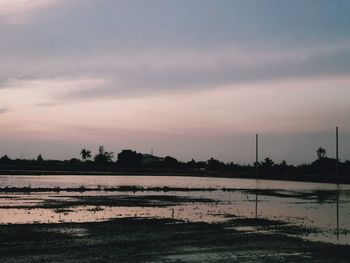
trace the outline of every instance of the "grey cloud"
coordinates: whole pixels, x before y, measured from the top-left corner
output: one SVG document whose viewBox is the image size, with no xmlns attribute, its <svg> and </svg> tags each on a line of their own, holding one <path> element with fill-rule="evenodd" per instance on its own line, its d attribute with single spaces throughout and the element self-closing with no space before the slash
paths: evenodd
<svg viewBox="0 0 350 263">
<path fill-rule="evenodd" d="M 9 82 L 9 78 L 4 76 L 0 76 L 0 89 L 2 89 L 6 87 Z"/>
<path fill-rule="evenodd" d="M 9 108 L 1 107 L 0 108 L 0 114 L 3 114 L 9 111 Z"/>
<path fill-rule="evenodd" d="M 67 93 L 62 97 L 57 99 L 93 99 L 107 97 L 121 98 L 130 97 L 139 97 L 165 93 L 173 93 L 194 92 L 206 89 L 215 88 L 219 86 L 272 80 L 311 77 L 344 75 L 350 73 L 350 52 L 342 52 L 329 56 L 322 56 L 314 57 L 302 63 L 294 62 L 272 63 L 244 68 L 228 63 L 222 63 L 217 67 L 210 69 L 206 67 L 184 68 L 156 69 L 145 66 L 135 69 L 126 69 L 120 68 L 114 69 L 108 69 L 103 73 L 106 78 L 110 80 L 109 83 L 101 87 L 91 88 Z"/>
<path fill-rule="evenodd" d="M 178 50 L 174 50 L 174 55 L 169 49 L 166 59 L 162 58 L 162 53 L 153 50 L 141 52 L 139 59 L 138 54 L 132 54 L 128 57 L 123 54 L 105 52 L 101 55 L 95 53 L 87 57 L 66 55 L 59 58 L 49 57 L 42 61 L 36 61 L 34 57 L 24 63 L 18 58 L 17 68 L 8 69 L 9 73 L 0 77 L 0 89 L 10 85 L 12 89 L 17 86 L 24 87 L 23 82 L 27 81 L 45 79 L 64 79 L 97 78 L 105 79 L 106 83 L 93 87 L 83 87 L 79 90 L 75 89 L 65 91 L 56 96 L 49 106 L 62 103 L 67 103 L 82 99 L 138 97 L 149 96 L 157 94 L 172 93 L 197 92 L 202 90 L 215 88 L 219 86 L 226 85 L 283 79 L 339 75 L 345 75 L 350 73 L 350 49 L 339 48 L 329 52 L 312 52 L 307 49 L 293 55 L 285 56 L 282 51 L 276 52 L 270 49 L 271 56 L 277 56 L 271 59 L 267 56 L 262 56 L 264 51 L 253 50 L 260 57 L 257 62 L 253 60 L 246 64 L 243 60 L 245 54 L 249 59 L 249 49 L 237 56 L 229 54 L 227 57 L 217 56 L 220 50 L 203 50 L 199 52 L 189 52 L 189 59 Z M 178 59 L 176 54 L 182 54 L 183 58 Z M 209 59 L 202 59 L 207 55 Z M 39 106 L 45 106 L 45 102 Z"/>
<path fill-rule="evenodd" d="M 55 102 L 57 103 L 39 103 L 35 105 L 38 107 L 54 107 L 63 103 L 59 103 Z"/>
<path fill-rule="evenodd" d="M 347 11 L 349 3 L 342 1 L 337 4 L 322 1 L 316 5 L 312 3 L 295 3 L 291 1 L 283 4 L 278 1 L 267 1 L 263 4 L 259 1 L 212 1 L 208 0 L 174 1 L 156 0 L 150 4 L 142 0 L 135 1 L 113 0 L 105 1 L 77 0 L 65 4 L 54 10 L 46 10 L 40 23 L 33 23 L 16 28 L 0 27 L 1 40 L 0 47 L 0 55 L 2 59 L 0 63 L 0 89 L 11 83 L 11 88 L 15 86 L 15 81 L 58 78 L 67 79 L 86 77 L 103 78 L 109 80 L 107 84 L 93 88 L 89 87 L 78 91 L 67 90 L 65 95 L 56 97 L 57 103 L 82 99 L 139 97 L 163 93 L 194 92 L 225 85 L 254 82 L 277 79 L 349 74 L 350 70 L 350 50 L 340 50 L 325 54 L 321 52 L 309 57 L 309 53 L 313 53 L 313 47 L 324 46 L 328 47 L 349 41 L 350 37 L 348 29 L 350 22 Z M 215 54 L 234 45 L 249 47 L 238 56 L 251 57 L 251 53 L 280 52 L 292 50 L 296 47 L 304 49 L 305 58 L 285 58 L 279 61 L 262 60 L 257 64 L 242 67 L 232 54 L 223 59 L 216 59 Z M 195 51 L 196 55 L 183 64 L 165 65 L 153 61 L 151 54 L 159 55 L 156 50 L 164 50 L 173 55 L 166 58 L 170 64 L 182 50 Z M 198 62 L 209 53 L 213 53 L 212 65 Z M 138 60 L 137 53 L 146 54 L 148 58 Z"/>
</svg>

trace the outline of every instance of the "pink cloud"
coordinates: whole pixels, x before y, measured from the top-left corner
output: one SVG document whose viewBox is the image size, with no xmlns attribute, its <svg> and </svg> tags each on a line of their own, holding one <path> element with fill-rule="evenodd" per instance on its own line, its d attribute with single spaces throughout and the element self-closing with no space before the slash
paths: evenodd
<svg viewBox="0 0 350 263">
<path fill-rule="evenodd" d="M 59 2 L 58 0 L 0 0 L 0 15 L 6 23 L 11 24 L 21 24 L 27 22 L 31 18 L 34 13 L 39 11 L 50 6 Z"/>
</svg>

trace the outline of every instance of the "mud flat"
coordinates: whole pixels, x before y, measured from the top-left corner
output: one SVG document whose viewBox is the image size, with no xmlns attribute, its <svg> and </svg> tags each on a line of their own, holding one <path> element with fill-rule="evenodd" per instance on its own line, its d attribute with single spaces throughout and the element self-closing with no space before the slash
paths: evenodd
<svg viewBox="0 0 350 263">
<path fill-rule="evenodd" d="M 300 184 L 271 189 L 254 184 L 250 181 L 223 181 L 183 183 L 184 178 L 179 178 L 167 186 L 158 182 L 143 181 L 133 185 L 129 183 L 132 178 L 126 177 L 122 183 L 97 180 L 85 182 L 82 186 L 78 177 L 66 178 L 67 182 L 63 183 L 55 177 L 46 182 L 47 178 L 23 178 L 13 183 L 5 182 L 0 192 L 0 262 L 350 262 L 350 247 L 349 216 L 350 192 L 347 186 L 302 185 Z"/>
<path fill-rule="evenodd" d="M 233 219 L 223 223 L 212 224 L 187 222 L 169 219 L 122 218 L 104 222 L 84 223 L 41 224 L 5 225 L 0 226 L 0 262 L 7 262 L 204 262 L 328 262 L 350 262 L 349 246 L 307 241 L 297 238 L 288 236 L 288 226 L 284 230 L 283 222 L 260 219 Z M 256 228 L 269 231 L 251 231 Z M 300 231 L 304 231 L 301 227 Z"/>
</svg>

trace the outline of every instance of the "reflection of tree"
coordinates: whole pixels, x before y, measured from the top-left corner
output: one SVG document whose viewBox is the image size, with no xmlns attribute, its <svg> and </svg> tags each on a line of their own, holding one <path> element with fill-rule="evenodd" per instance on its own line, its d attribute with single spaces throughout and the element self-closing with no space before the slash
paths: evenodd
<svg viewBox="0 0 350 263">
<path fill-rule="evenodd" d="M 322 204 L 332 201 L 330 202 L 334 202 L 336 199 L 337 191 L 323 191 L 319 190 L 314 192 L 316 196 L 317 200 L 318 203 Z"/>
</svg>

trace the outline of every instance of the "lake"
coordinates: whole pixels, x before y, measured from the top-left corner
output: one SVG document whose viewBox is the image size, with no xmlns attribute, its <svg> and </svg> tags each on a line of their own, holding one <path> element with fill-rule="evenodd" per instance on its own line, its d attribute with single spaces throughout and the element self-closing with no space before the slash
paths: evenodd
<svg viewBox="0 0 350 263">
<path fill-rule="evenodd" d="M 271 180 L 238 179 L 191 177 L 159 176 L 9 176 L 2 175 L 0 179 L 0 224 L 87 222 L 104 221 L 115 218 L 130 217 L 159 218 L 169 218 L 187 221 L 199 222 L 218 223 L 236 218 L 259 218 L 280 221 L 286 224 L 301 227 L 307 231 L 289 234 L 315 241 L 322 241 L 340 244 L 350 244 L 350 185 L 279 181 Z M 259 229 L 250 229 L 242 227 L 242 231 L 259 231 Z M 15 186 L 16 191 L 4 190 Z M 69 191 L 74 188 L 81 188 L 82 190 Z M 21 192 L 23 187 L 29 187 Z"/>
</svg>

